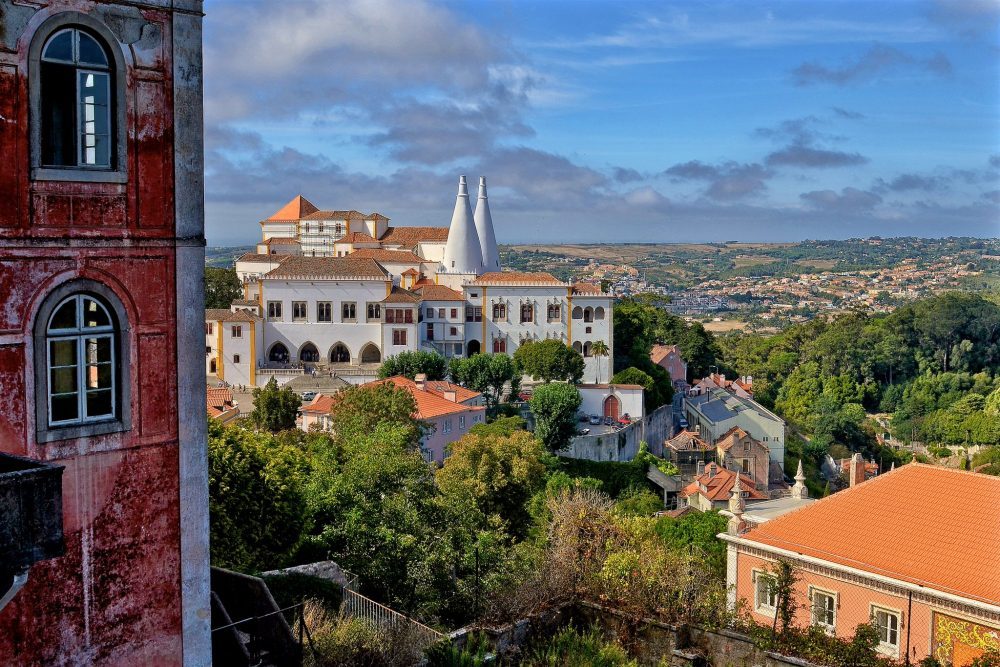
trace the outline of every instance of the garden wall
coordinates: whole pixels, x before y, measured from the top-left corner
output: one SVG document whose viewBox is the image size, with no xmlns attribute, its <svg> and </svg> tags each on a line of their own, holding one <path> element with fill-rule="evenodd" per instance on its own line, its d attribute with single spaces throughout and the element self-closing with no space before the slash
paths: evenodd
<svg viewBox="0 0 1000 667">
<path fill-rule="evenodd" d="M 567 449 L 559 452 L 560 456 L 598 461 L 628 462 L 632 460 L 638 452 L 640 442 L 645 441 L 649 444 L 651 453 L 662 456 L 663 442 L 673 433 L 672 406 L 668 404 L 658 408 L 641 420 L 628 425 L 620 431 L 598 435 L 577 436 Z"/>
</svg>

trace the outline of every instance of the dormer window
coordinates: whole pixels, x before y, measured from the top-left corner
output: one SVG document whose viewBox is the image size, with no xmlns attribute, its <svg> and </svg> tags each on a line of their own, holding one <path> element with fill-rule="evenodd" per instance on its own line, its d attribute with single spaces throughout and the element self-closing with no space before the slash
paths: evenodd
<svg viewBox="0 0 1000 667">
<path fill-rule="evenodd" d="M 114 117 L 113 62 L 106 47 L 98 37 L 78 27 L 70 27 L 55 32 L 47 41 L 42 51 L 40 75 L 41 79 L 40 117 L 41 123 L 41 165 L 47 167 L 64 167 L 113 169 L 116 156 L 113 122 Z"/>
</svg>

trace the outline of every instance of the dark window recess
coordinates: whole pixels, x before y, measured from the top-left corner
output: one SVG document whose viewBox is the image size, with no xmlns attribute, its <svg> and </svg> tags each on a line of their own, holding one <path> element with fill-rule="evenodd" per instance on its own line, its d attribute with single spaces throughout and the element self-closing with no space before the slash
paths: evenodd
<svg viewBox="0 0 1000 667">
<path fill-rule="evenodd" d="M 115 155 L 112 144 L 113 130 L 113 74 L 106 49 L 95 37 L 79 29 L 70 28 L 60 31 L 50 38 L 43 50 L 40 72 L 41 84 L 41 158 L 43 166 L 112 169 Z"/>
</svg>

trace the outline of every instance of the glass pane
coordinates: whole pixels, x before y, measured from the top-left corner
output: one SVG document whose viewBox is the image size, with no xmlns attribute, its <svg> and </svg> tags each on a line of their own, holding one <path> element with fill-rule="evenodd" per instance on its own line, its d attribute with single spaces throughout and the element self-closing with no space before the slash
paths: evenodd
<svg viewBox="0 0 1000 667">
<path fill-rule="evenodd" d="M 43 61 L 41 69 L 42 160 L 46 166 L 76 166 L 78 161 L 76 141 L 76 70 L 73 66 Z"/>
<path fill-rule="evenodd" d="M 93 299 L 88 297 L 84 297 L 83 302 L 83 308 L 84 312 L 83 323 L 83 327 L 111 327 L 111 320 L 104 306 Z"/>
<path fill-rule="evenodd" d="M 110 336 L 104 336 L 97 338 L 91 338 L 87 339 L 87 359 L 88 363 L 108 363 L 112 361 L 112 340 Z"/>
<path fill-rule="evenodd" d="M 75 367 L 77 363 L 77 347 L 76 340 L 59 340 L 55 341 L 50 341 L 50 364 L 52 367 L 65 366 L 70 366 Z"/>
<path fill-rule="evenodd" d="M 108 416 L 113 414 L 112 403 L 112 394 L 110 390 L 99 390 L 95 391 L 88 391 L 86 398 L 86 408 L 88 417 Z"/>
<path fill-rule="evenodd" d="M 98 41 L 86 33 L 79 32 L 79 52 L 78 63 L 85 64 L 103 66 L 108 66 L 108 61 L 106 53 Z"/>
<path fill-rule="evenodd" d="M 51 385 L 50 390 L 52 394 L 62 394 L 73 393 L 77 391 L 77 367 L 69 367 L 67 368 L 55 368 L 51 370 Z"/>
<path fill-rule="evenodd" d="M 45 47 L 43 54 L 43 59 L 48 60 L 57 60 L 67 62 L 73 62 L 73 47 L 72 42 L 73 34 L 73 30 L 65 30 L 58 33 L 49 40 Z"/>
<path fill-rule="evenodd" d="M 78 74 L 78 89 L 80 108 L 79 114 L 80 148 L 81 164 L 97 166 L 110 166 L 110 141 L 109 78 L 106 73 L 81 71 Z"/>
<path fill-rule="evenodd" d="M 86 370 L 87 386 L 88 389 L 110 389 L 112 386 L 112 364 L 89 365 Z"/>
<path fill-rule="evenodd" d="M 58 422 L 77 419 L 79 417 L 78 410 L 78 397 L 76 393 L 62 396 L 53 396 L 51 400 L 51 409 L 50 422 Z"/>
<path fill-rule="evenodd" d="M 77 299 L 73 298 L 60 305 L 53 315 L 50 321 L 49 329 L 77 329 L 77 324 L 76 312 L 77 304 Z"/>
</svg>

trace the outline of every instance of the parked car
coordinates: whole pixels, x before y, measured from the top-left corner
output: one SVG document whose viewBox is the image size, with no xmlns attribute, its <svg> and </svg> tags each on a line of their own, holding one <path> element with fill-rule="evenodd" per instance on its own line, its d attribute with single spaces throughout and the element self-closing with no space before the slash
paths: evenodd
<svg viewBox="0 0 1000 667">
<path fill-rule="evenodd" d="M 689 426 L 688 422 L 685 417 L 681 417 L 678 422 L 679 427 L 683 429 L 687 429 Z"/>
<path fill-rule="evenodd" d="M 589 419 L 589 423 L 592 425 L 600 425 L 602 422 L 601 417 L 597 415 L 591 415 Z"/>
<path fill-rule="evenodd" d="M 304 391 L 301 396 L 304 401 L 312 401 L 316 396 L 316 392 L 312 391 Z"/>
<path fill-rule="evenodd" d="M 579 421 L 584 423 L 589 422 L 590 416 L 583 412 L 579 412 Z"/>
<path fill-rule="evenodd" d="M 610 426 L 614 425 L 615 421 L 610 415 L 609 416 L 605 416 L 603 420 L 604 425 L 609 426 Z"/>
<path fill-rule="evenodd" d="M 584 428 L 580 430 L 580 434 L 583 435 L 587 435 L 590 433 L 590 429 L 588 428 Z"/>
<path fill-rule="evenodd" d="M 629 425 L 632 421 L 630 417 L 627 414 L 622 416 L 618 419 L 618 423 L 624 426 L 625 425 Z"/>
</svg>

